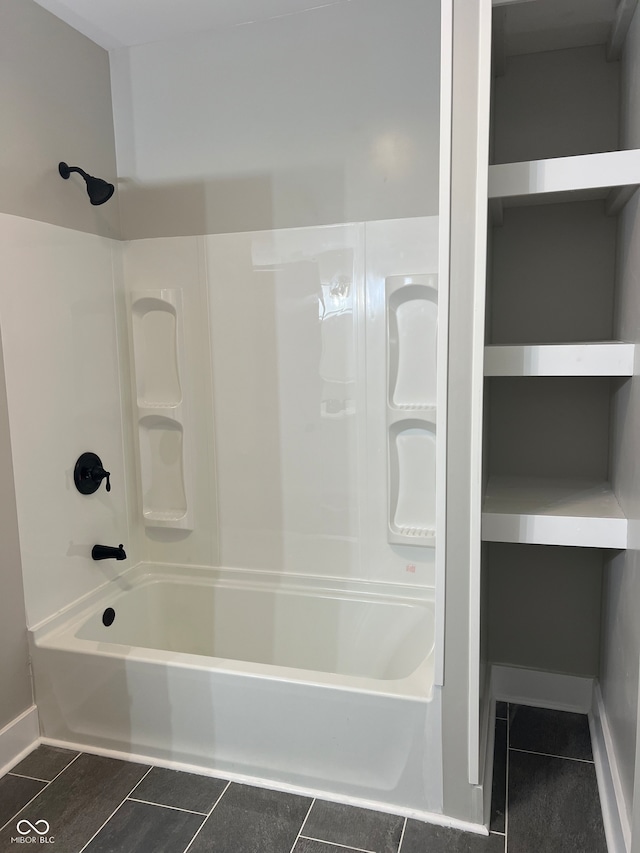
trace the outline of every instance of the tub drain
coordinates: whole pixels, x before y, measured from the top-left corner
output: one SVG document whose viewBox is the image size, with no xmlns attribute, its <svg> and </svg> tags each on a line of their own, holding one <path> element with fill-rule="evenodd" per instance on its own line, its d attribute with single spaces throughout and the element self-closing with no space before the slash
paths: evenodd
<svg viewBox="0 0 640 853">
<path fill-rule="evenodd" d="M 102 616 L 102 620 L 103 624 L 107 627 L 111 626 L 115 619 L 115 610 L 109 606 L 104 612 Z"/>
</svg>

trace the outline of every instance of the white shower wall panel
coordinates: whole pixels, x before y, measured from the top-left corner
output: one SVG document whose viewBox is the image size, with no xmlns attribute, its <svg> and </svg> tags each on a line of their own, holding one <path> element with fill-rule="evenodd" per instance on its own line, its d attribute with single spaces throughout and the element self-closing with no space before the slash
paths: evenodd
<svg viewBox="0 0 640 853">
<path fill-rule="evenodd" d="M 207 238 L 214 381 L 214 398 L 222 565 L 323 574 L 351 575 L 358 562 L 359 519 L 358 458 L 366 392 L 356 363 L 363 350 L 358 346 L 359 318 L 356 308 L 363 295 L 363 230 L 360 225 L 324 228 L 223 235 Z"/>
<path fill-rule="evenodd" d="M 106 238 L 2 213 L 0 217 L 0 310 L 22 564 L 28 624 L 32 626 L 109 580 L 135 561 L 136 551 L 127 500 L 129 470 L 125 464 L 121 408 L 120 369 L 114 307 L 122 295 L 119 268 L 120 243 Z M 83 451 L 96 451 L 111 474 L 112 491 L 108 494 L 103 486 L 92 496 L 81 495 L 74 486 L 73 471 L 76 460 Z M 129 556 L 129 562 L 94 562 L 89 554 L 94 543 L 117 545 L 122 542 Z"/>
<path fill-rule="evenodd" d="M 369 223 L 210 236 L 205 238 L 211 326 L 220 561 L 223 566 L 433 585 L 434 549 L 388 544 L 385 277 L 437 271 L 438 217 Z"/>
</svg>

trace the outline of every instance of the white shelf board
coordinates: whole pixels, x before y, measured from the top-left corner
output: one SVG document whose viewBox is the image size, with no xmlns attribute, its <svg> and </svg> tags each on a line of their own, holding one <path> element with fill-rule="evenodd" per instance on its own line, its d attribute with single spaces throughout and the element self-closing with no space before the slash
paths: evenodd
<svg viewBox="0 0 640 853">
<path fill-rule="evenodd" d="M 484 376 L 633 376 L 635 345 L 627 343 L 608 341 L 562 344 L 492 345 L 485 347 Z"/>
<path fill-rule="evenodd" d="M 635 149 L 567 157 L 494 165 L 489 167 L 489 200 L 495 200 L 491 208 L 495 209 L 497 200 L 505 206 L 517 206 L 583 199 L 587 200 L 608 198 L 609 213 L 615 214 L 640 184 L 640 150 Z"/>
<path fill-rule="evenodd" d="M 494 477 L 489 480 L 484 501 L 482 517 L 482 537 L 483 541 L 621 549 L 627 548 L 627 521 L 608 483 L 584 479 L 564 480 L 525 477 Z"/>
</svg>

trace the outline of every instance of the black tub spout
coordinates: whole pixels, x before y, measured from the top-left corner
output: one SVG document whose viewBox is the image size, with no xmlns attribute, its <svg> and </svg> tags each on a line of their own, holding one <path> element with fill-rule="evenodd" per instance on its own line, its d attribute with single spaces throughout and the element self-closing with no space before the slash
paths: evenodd
<svg viewBox="0 0 640 853">
<path fill-rule="evenodd" d="M 101 560 L 108 559 L 125 560 L 127 556 L 121 543 L 117 548 L 112 546 L 96 545 L 93 548 L 91 554 L 93 560 Z"/>
</svg>

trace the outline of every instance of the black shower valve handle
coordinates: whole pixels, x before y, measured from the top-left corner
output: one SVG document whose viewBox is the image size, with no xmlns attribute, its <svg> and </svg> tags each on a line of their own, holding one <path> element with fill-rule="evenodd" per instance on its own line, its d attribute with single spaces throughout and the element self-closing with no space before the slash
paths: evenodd
<svg viewBox="0 0 640 853">
<path fill-rule="evenodd" d="M 95 453 L 87 452 L 81 455 L 77 461 L 74 470 L 74 481 L 78 491 L 85 495 L 92 494 L 98 490 L 101 484 L 103 479 L 106 479 L 106 491 L 111 492 L 110 479 L 110 472 L 105 470 L 99 457 Z"/>
<path fill-rule="evenodd" d="M 102 479 L 106 479 L 106 491 L 109 492 L 111 491 L 110 480 L 110 472 L 106 471 L 101 465 L 95 467 L 91 472 L 90 478 L 95 482 L 101 483 Z"/>
</svg>

